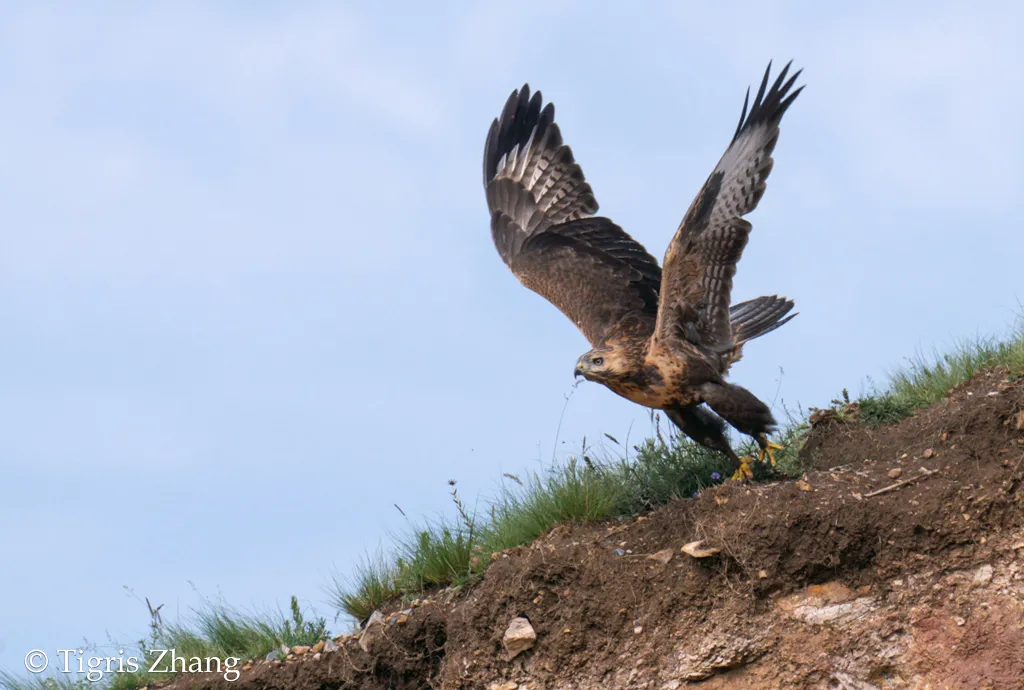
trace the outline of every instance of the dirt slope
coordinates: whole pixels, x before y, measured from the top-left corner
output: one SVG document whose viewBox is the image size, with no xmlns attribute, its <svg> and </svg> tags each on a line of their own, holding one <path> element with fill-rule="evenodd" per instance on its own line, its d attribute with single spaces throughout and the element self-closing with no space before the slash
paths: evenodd
<svg viewBox="0 0 1024 690">
<path fill-rule="evenodd" d="M 894 426 L 873 429 L 819 413 L 805 451 L 818 468 L 799 482 L 718 487 L 631 521 L 561 526 L 532 545 L 502 555 L 470 591 L 439 593 L 399 618 L 397 608 L 389 612 L 382 633 L 363 650 L 355 638 L 341 639 L 339 649 L 282 662 L 259 663 L 235 682 L 196 676 L 185 679 L 180 687 L 265 688 L 545 688 L 760 689 L 981 688 L 1024 689 L 1024 500 L 1019 490 L 1024 473 L 1024 379 L 1012 381 L 998 372 L 979 376 L 936 405 Z M 527 617 L 538 635 L 534 647 L 510 662 L 501 643 L 504 632 L 514 617 Z M 697 559 L 679 550 L 696 539 L 718 553 Z"/>
</svg>

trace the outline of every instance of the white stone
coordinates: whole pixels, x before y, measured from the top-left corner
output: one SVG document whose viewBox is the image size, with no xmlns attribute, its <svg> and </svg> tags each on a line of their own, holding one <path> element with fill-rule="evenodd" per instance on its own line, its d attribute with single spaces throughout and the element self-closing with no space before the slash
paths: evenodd
<svg viewBox="0 0 1024 690">
<path fill-rule="evenodd" d="M 511 621 L 503 637 L 503 644 L 511 660 L 523 652 L 533 647 L 536 641 L 536 633 L 529 621 L 525 618 L 521 617 L 517 617 Z"/>
<path fill-rule="evenodd" d="M 375 640 L 379 637 L 383 630 L 385 622 L 383 615 L 379 611 L 375 611 L 371 616 L 359 637 L 358 643 L 364 652 L 369 653 L 370 648 Z"/>
</svg>

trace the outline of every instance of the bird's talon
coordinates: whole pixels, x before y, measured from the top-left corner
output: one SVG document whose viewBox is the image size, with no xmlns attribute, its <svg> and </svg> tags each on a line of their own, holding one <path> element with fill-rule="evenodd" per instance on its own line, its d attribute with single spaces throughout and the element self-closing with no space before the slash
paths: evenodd
<svg viewBox="0 0 1024 690">
<path fill-rule="evenodd" d="M 741 459 L 741 463 L 739 468 L 735 472 L 731 478 L 733 480 L 743 480 L 744 478 L 748 478 L 752 479 L 754 475 L 749 463 L 751 462 L 751 458 L 745 457 Z"/>
<path fill-rule="evenodd" d="M 776 467 L 776 460 L 774 454 L 774 450 L 782 450 L 784 447 L 766 440 L 766 445 L 762 447 L 759 453 L 759 460 L 763 463 L 767 457 L 772 467 Z"/>
</svg>

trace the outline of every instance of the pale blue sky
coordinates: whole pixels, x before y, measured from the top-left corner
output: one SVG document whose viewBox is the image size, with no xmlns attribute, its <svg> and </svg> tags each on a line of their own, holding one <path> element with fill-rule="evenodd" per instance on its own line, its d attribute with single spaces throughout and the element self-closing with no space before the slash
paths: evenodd
<svg viewBox="0 0 1024 690">
<path fill-rule="evenodd" d="M 964 336 L 1004 332 L 1017 309 L 1024 238 L 1017 215 L 1023 180 L 1020 3 L 743 3 L 720 9 L 675 3 L 513 2 L 509 3 L 152 3 L 0 3 L 0 355 L 5 363 L 0 399 L 0 543 L 6 558 L 0 577 L 0 668 L 19 670 L 26 651 L 142 636 L 147 612 L 122 586 L 165 605 L 170 616 L 198 603 L 190 585 L 242 607 L 284 606 L 291 593 L 330 616 L 323 585 L 404 523 L 393 503 L 415 517 L 446 509 L 449 477 L 470 501 L 493 490 L 502 472 L 533 468 L 550 458 L 576 358 L 588 344 L 557 310 L 516 282 L 492 247 L 480 176 L 480 154 L 488 126 L 512 89 L 527 81 L 556 104 L 559 122 L 607 214 L 660 257 L 686 207 L 732 136 L 746 87 L 759 81 L 767 61 L 794 59 L 808 87 L 785 117 L 773 173 L 735 282 L 734 300 L 779 292 L 795 299 L 800 317 L 750 346 L 732 378 L 777 405 L 824 404 L 845 386 L 856 392 L 906 355 Z M 646 412 L 593 383 L 572 395 L 558 437 L 575 447 L 583 437 L 641 435 L 650 430 Z"/>
</svg>

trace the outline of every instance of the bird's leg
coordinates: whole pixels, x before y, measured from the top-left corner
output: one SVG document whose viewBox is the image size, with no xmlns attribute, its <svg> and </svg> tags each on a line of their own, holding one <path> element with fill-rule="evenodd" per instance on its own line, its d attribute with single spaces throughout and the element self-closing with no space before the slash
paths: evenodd
<svg viewBox="0 0 1024 690">
<path fill-rule="evenodd" d="M 732 479 L 750 478 L 754 475 L 750 466 L 752 457 L 739 457 L 729 444 L 725 434 L 725 422 L 709 410 L 699 406 L 665 408 L 665 412 L 670 419 L 685 435 L 704 446 L 723 453 L 729 457 L 734 471 Z"/>
<path fill-rule="evenodd" d="M 747 390 L 739 386 L 722 382 L 711 382 L 701 386 L 701 392 L 704 402 L 726 421 L 742 433 L 753 436 L 760 449 L 758 459 L 763 462 L 767 459 L 775 466 L 774 451 L 782 447 L 768 441 L 767 434 L 776 424 L 769 407 Z M 733 479 L 753 478 L 751 466 L 754 459 L 747 457 L 741 459 Z"/>
</svg>

